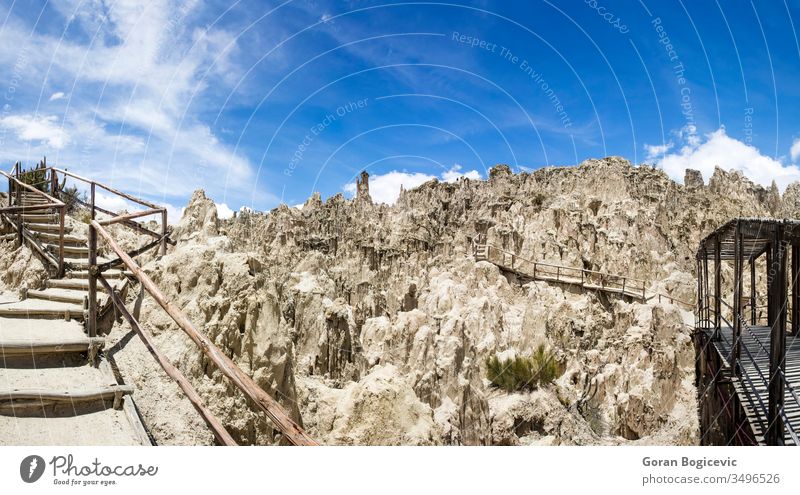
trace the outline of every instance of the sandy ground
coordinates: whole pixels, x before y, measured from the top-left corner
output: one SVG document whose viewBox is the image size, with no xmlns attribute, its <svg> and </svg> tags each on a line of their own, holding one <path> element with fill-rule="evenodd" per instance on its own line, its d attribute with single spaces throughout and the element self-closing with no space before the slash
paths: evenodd
<svg viewBox="0 0 800 495">
<path fill-rule="evenodd" d="M 4 445 L 139 445 L 124 412 L 109 408 L 102 410 L 85 413 L 82 410 L 80 416 L 65 414 L 61 411 L 54 412 L 59 416 L 48 416 L 43 420 L 40 416 L 30 417 L 0 415 L 0 437 Z"/>
<path fill-rule="evenodd" d="M 126 323 L 114 325 L 111 334 L 107 336 L 106 351 L 110 361 L 118 368 L 124 382 L 135 387 L 134 399 L 145 426 L 158 445 L 214 445 L 214 439 L 204 422 L 182 391 L 163 370 L 146 348 L 137 334 Z"/>
</svg>

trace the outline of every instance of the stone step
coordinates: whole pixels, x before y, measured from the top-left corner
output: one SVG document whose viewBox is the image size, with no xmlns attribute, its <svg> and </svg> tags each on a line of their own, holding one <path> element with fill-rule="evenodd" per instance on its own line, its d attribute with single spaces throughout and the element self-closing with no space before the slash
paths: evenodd
<svg viewBox="0 0 800 495">
<path fill-rule="evenodd" d="M 46 242 L 55 243 L 59 243 L 59 237 L 58 233 L 44 232 L 33 232 L 33 235 L 40 240 Z M 86 238 L 64 234 L 64 244 L 86 246 L 88 242 Z"/>
<path fill-rule="evenodd" d="M 127 277 L 133 276 L 132 272 L 128 271 L 124 271 L 116 269 L 110 269 L 103 272 L 103 276 L 108 279 L 121 279 Z M 67 272 L 66 277 L 68 279 L 88 279 L 88 271 L 84 269 L 82 270 L 75 270 Z"/>
<path fill-rule="evenodd" d="M 107 385 L 88 387 L 79 383 L 68 386 L 59 386 L 55 389 L 51 379 L 51 384 L 45 384 L 45 388 L 34 388 L 0 389 L 0 412 L 19 412 L 23 409 L 40 409 L 58 404 L 65 404 L 74 407 L 77 403 L 110 400 L 121 401 L 122 396 L 133 393 L 133 387 L 129 385 Z M 62 374 L 66 374 L 64 370 L 60 370 Z"/>
<path fill-rule="evenodd" d="M 82 321 L 84 317 L 82 305 L 52 301 L 48 301 L 33 299 L 26 299 L 26 300 L 0 305 L 0 318 L 14 318 L 38 320 L 43 319 L 61 319 L 65 320 L 74 319 Z"/>
<path fill-rule="evenodd" d="M 38 414 L 18 415 L 10 414 L 0 415 L 0 429 L 3 433 L 2 444 L 7 445 L 34 446 L 40 445 L 49 446 L 132 446 L 145 444 L 138 437 L 127 416 L 125 410 L 117 410 L 109 405 L 102 407 L 84 405 L 80 407 L 67 406 L 60 406 L 61 414 L 56 414 L 42 410 Z M 123 400 L 129 401 L 129 397 Z"/>
<path fill-rule="evenodd" d="M 27 223 L 26 226 L 29 230 L 36 232 L 43 232 L 58 233 L 60 228 L 60 224 L 36 223 Z M 71 228 L 65 224 L 64 231 L 66 233 L 71 232 Z"/>
<path fill-rule="evenodd" d="M 82 258 L 80 259 L 88 258 L 89 252 L 88 247 L 75 245 L 70 245 L 64 244 L 64 251 L 65 257 Z M 55 255 L 58 255 L 59 251 L 59 245 L 51 243 L 45 243 L 44 245 L 46 249 Z"/>
<path fill-rule="evenodd" d="M 64 259 L 65 263 L 69 263 L 73 270 L 87 270 L 89 265 L 88 264 L 88 259 L 84 258 L 74 257 L 74 255 L 71 255 L 67 258 L 66 254 Z M 97 256 L 97 264 L 101 264 L 112 260 L 108 258 Z"/>
<path fill-rule="evenodd" d="M 47 281 L 47 285 L 49 288 L 70 289 L 85 291 L 88 291 L 88 277 L 86 278 L 75 278 L 51 279 Z M 113 277 L 107 276 L 112 287 L 116 287 L 122 283 L 119 277 Z M 98 283 L 98 292 L 102 290 L 101 286 Z M 104 271 L 104 275 L 108 273 Z"/>
<path fill-rule="evenodd" d="M 103 348 L 105 342 L 103 338 L 97 337 L 91 338 L 84 336 L 82 337 L 68 339 L 46 338 L 38 339 L 0 340 L 0 352 L 5 360 L 3 365 L 7 366 L 13 362 L 12 357 L 25 358 L 29 363 L 36 359 L 36 356 L 56 354 L 83 353 L 89 352 L 93 347 L 98 350 Z"/>
<path fill-rule="evenodd" d="M 81 290 L 58 288 L 49 288 L 42 290 L 29 290 L 27 293 L 28 298 L 69 303 L 82 306 L 84 305 L 84 301 L 88 294 L 87 290 Z M 104 293 L 101 288 L 98 292 L 98 296 L 102 296 Z M 102 297 L 98 297 L 98 303 L 102 303 Z"/>
<path fill-rule="evenodd" d="M 59 223 L 60 220 L 58 215 L 50 214 L 23 214 L 22 217 L 23 222 L 38 223 Z"/>
</svg>

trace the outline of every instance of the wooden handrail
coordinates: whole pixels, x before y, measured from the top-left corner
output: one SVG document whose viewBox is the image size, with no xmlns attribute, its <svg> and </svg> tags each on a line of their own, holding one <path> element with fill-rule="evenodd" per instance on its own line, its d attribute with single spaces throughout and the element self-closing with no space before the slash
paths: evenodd
<svg viewBox="0 0 800 495">
<path fill-rule="evenodd" d="M 318 445 L 297 423 L 295 423 L 280 404 L 262 389 L 208 338 L 197 330 L 185 314 L 171 302 L 167 298 L 131 257 L 119 246 L 101 224 L 96 220 L 91 220 L 90 229 L 100 235 L 139 281 L 145 289 L 167 313 L 171 316 L 173 320 L 240 390 L 246 394 L 268 416 L 289 442 L 295 445 Z M 96 267 L 91 267 L 89 272 L 96 271 Z"/>
<path fill-rule="evenodd" d="M 96 210 L 115 217 L 110 220 L 106 221 L 107 226 L 114 223 L 120 222 L 141 232 L 161 238 L 160 255 L 166 255 L 167 246 L 170 242 L 168 235 L 168 216 L 167 209 L 154 204 L 150 202 L 123 192 L 105 184 L 89 179 L 63 169 L 52 167 L 46 167 L 54 174 L 60 173 L 90 185 L 91 201 L 88 206 L 91 210 L 91 217 L 94 221 Z M 135 212 L 130 214 L 120 215 L 101 208 L 96 205 L 95 198 L 95 190 L 97 186 L 118 196 L 130 201 L 149 208 L 146 213 L 140 212 Z M 161 216 L 161 234 L 157 234 L 132 221 L 131 219 L 149 215 L 160 214 Z M 57 184 L 56 175 L 52 175 L 53 184 Z M 86 203 L 77 198 L 75 199 L 80 203 L 86 205 Z"/>
<path fill-rule="evenodd" d="M 59 206 L 65 206 L 65 203 L 54 197 L 28 184 L 27 184 L 15 177 L 0 170 L 0 174 L 1 174 L 16 184 L 24 188 L 49 200 L 50 202 L 55 203 Z"/>
<path fill-rule="evenodd" d="M 57 198 L 42 191 L 20 180 L 19 162 L 17 162 L 13 169 L 13 175 L 0 171 L 0 173 L 8 179 L 9 191 L 9 204 L 7 208 L 0 209 L 0 213 L 4 214 L 9 213 L 16 213 L 16 220 L 20 246 L 26 238 L 24 234 L 25 230 L 22 220 L 21 213 L 25 211 L 35 211 L 52 208 L 57 210 L 59 215 L 59 235 L 57 268 L 58 276 L 62 276 L 65 270 L 64 255 L 64 233 L 66 209 L 66 204 Z M 21 189 L 25 189 L 30 192 L 40 196 L 48 201 L 48 204 L 38 205 L 21 205 Z M 17 206 L 12 208 L 11 204 L 12 193 L 11 195 L 12 184 L 16 185 L 16 192 Z M 36 249 L 42 254 L 40 246 L 36 246 L 34 242 Z M 40 171 L 47 171 L 50 167 L 42 169 L 36 169 Z M 51 169 L 51 181 L 54 180 L 53 172 Z M 49 260 L 49 256 L 44 257 Z"/>
<path fill-rule="evenodd" d="M 134 212 L 115 216 L 107 220 L 101 221 L 99 223 L 104 226 L 111 225 L 116 223 L 128 221 L 133 219 L 162 213 L 166 209 L 162 208 L 158 208 L 154 209 L 151 209 L 138 212 Z"/>
<path fill-rule="evenodd" d="M 103 276 L 99 276 L 98 280 L 104 287 L 109 294 L 112 301 L 119 311 L 137 333 L 148 350 L 169 377 L 173 379 L 185 394 L 194 407 L 212 431 L 220 444 L 228 446 L 238 445 L 221 423 L 207 407 L 197 392 L 181 371 L 174 366 L 165 355 L 157 349 L 150 333 L 145 330 L 127 309 L 118 294 Z"/>
<path fill-rule="evenodd" d="M 152 209 L 162 209 L 162 208 L 154 204 L 139 198 L 133 196 L 106 185 L 102 183 L 91 180 L 63 169 L 52 167 L 52 170 L 88 184 L 93 184 L 104 189 L 109 192 L 116 194 L 130 201 L 134 202 Z"/>
</svg>

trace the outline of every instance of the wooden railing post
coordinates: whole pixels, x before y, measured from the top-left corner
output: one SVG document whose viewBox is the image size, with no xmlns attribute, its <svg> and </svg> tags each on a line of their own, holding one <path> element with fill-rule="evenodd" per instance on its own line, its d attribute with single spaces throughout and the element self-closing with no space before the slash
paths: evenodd
<svg viewBox="0 0 800 495">
<path fill-rule="evenodd" d="M 117 309 L 128 322 L 133 330 L 137 332 L 145 346 L 162 368 L 178 385 L 212 431 L 220 445 L 230 446 L 237 445 L 235 441 L 221 423 L 206 406 L 202 399 L 180 370 L 175 367 L 164 354 L 157 349 L 151 335 L 145 330 L 127 309 L 121 299 L 118 291 L 111 287 L 107 280 L 102 275 L 97 278 L 108 293 Z"/>
<path fill-rule="evenodd" d="M 733 314 L 733 333 L 731 359 L 731 368 L 734 375 L 738 374 L 737 363 L 740 356 L 740 346 L 742 323 L 742 296 L 743 274 L 743 239 L 740 224 L 737 220 L 734 233 L 734 291 Z"/>
<path fill-rule="evenodd" d="M 57 199 L 59 199 L 57 195 L 58 195 L 58 181 L 57 174 L 55 170 L 51 168 L 50 171 L 50 194 Z"/>
<path fill-rule="evenodd" d="M 784 427 L 781 411 L 784 405 L 784 380 L 786 364 L 786 324 L 787 320 L 786 249 L 783 239 L 783 225 L 776 225 L 770 248 L 771 253 L 770 260 L 768 284 L 768 296 L 771 302 L 769 323 L 771 327 L 769 361 L 769 370 L 767 430 L 765 434 L 766 445 L 783 445 Z"/>
<path fill-rule="evenodd" d="M 170 301 L 126 252 L 119 246 L 105 229 L 97 221 L 92 220 L 91 224 L 94 228 L 95 232 L 102 236 L 112 251 L 114 251 L 151 296 L 170 316 L 173 320 L 202 351 L 212 361 L 216 364 L 221 372 L 227 377 L 254 402 L 271 420 L 289 442 L 295 445 L 318 445 L 315 441 L 296 423 L 290 417 L 280 404 L 259 386 L 255 381 L 240 368 L 206 336 L 198 331 L 185 314 Z"/>
<path fill-rule="evenodd" d="M 715 237 L 715 266 L 714 270 L 715 274 L 714 293 L 714 312 L 715 316 L 714 323 L 714 340 L 719 340 L 720 338 L 722 318 L 721 295 L 722 288 L 721 287 L 721 242 L 720 235 L 718 232 Z"/>
<path fill-rule="evenodd" d="M 63 277 L 65 272 L 64 261 L 64 241 L 65 219 L 65 215 L 66 213 L 64 204 L 59 209 L 59 257 L 58 276 Z"/>
<path fill-rule="evenodd" d="M 96 198 L 95 183 L 92 182 L 90 188 L 91 200 L 91 208 L 90 214 L 92 221 L 89 226 L 89 247 L 88 270 L 88 307 L 87 330 L 90 337 L 95 337 L 97 330 L 97 298 L 96 294 L 97 288 L 97 231 L 94 225 L 95 213 L 94 209 Z"/>
<path fill-rule="evenodd" d="M 162 226 L 162 238 L 160 250 L 160 253 L 162 256 L 166 254 L 167 242 L 167 232 L 168 226 L 167 215 L 167 211 L 165 207 L 162 212 L 162 220 L 161 218 Z"/>
<path fill-rule="evenodd" d="M 24 209 L 19 209 L 17 215 L 17 224 L 18 242 L 20 248 L 23 244 L 23 233 L 22 216 Z M 22 207 L 22 197 L 21 199 L 22 188 L 16 186 L 16 202 L 18 207 Z M 19 175 L 18 170 L 16 175 Z"/>
</svg>

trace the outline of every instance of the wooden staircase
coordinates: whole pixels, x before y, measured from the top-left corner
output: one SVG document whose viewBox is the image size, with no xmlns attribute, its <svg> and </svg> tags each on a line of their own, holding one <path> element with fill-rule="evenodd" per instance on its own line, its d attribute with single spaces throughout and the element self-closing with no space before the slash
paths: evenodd
<svg viewBox="0 0 800 495">
<path fill-rule="evenodd" d="M 118 383 L 103 352 L 104 338 L 88 336 L 83 321 L 87 316 L 89 281 L 88 263 L 89 249 L 86 237 L 72 235 L 65 225 L 63 238 L 64 276 L 49 278 L 42 288 L 23 291 L 22 298 L 0 303 L 0 445 L 139 445 L 151 443 L 132 402 L 133 387 Z M 20 214 L 23 228 L 48 253 L 58 257 L 61 242 L 59 215 L 35 212 Z M 47 200 L 32 192 L 24 192 L 12 200 L 12 206 L 33 206 Z M 103 273 L 115 289 L 122 289 L 126 282 L 125 271 L 109 270 Z M 97 294 L 97 308 L 109 307 L 108 296 Z M 7 242 L 14 242 L 19 234 L 13 233 L 2 237 Z M 3 215 L 5 221 L 11 223 L 16 220 L 13 215 Z"/>
<path fill-rule="evenodd" d="M 21 292 L 21 298 L 0 302 L 0 444 L 53 445 L 147 444 L 151 443 L 133 404 L 132 388 L 118 383 L 103 352 L 104 339 L 98 336 L 98 323 L 111 315 L 124 318 L 165 373 L 178 385 L 222 446 L 238 444 L 208 408 L 187 378 L 156 346 L 151 335 L 126 307 L 124 295 L 128 282 L 139 284 L 230 382 L 234 384 L 269 419 L 284 441 L 294 445 L 318 445 L 281 405 L 194 325 L 180 308 L 170 301 L 133 258 L 155 248 L 164 256 L 170 243 L 167 209 L 104 184 L 46 164 L 44 160 L 32 170 L 22 171 L 18 162 L 9 173 L 0 172 L 8 181 L 7 205 L 0 205 L 0 219 L 11 232 L 0 236 L 0 240 L 29 246 L 54 273 L 42 287 Z M 88 238 L 71 233 L 66 221 L 67 203 L 61 199 L 77 204 L 89 213 Z M 126 252 L 106 228 L 111 225 L 131 229 L 151 240 L 137 248 Z M 116 213 L 95 204 L 97 188 L 135 205 L 133 212 Z M 134 219 L 160 216 L 160 233 Z M 86 198 L 77 195 L 77 186 L 65 187 L 68 179 L 89 190 Z M 98 239 L 108 248 L 114 259 L 99 256 Z"/>
</svg>

